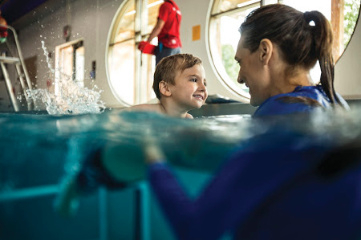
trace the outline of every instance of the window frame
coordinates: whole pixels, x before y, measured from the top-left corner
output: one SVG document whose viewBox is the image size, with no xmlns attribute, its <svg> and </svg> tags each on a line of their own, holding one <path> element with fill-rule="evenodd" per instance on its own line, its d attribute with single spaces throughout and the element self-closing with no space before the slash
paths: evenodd
<svg viewBox="0 0 361 240">
<path fill-rule="evenodd" d="M 63 71 L 61 70 L 61 66 L 64 66 L 64 61 L 62 62 L 60 61 L 64 60 L 62 56 L 62 50 L 67 48 L 71 48 L 72 53 L 71 62 L 71 73 L 68 77 L 72 79 L 79 87 L 84 87 L 85 73 L 85 58 L 83 57 L 80 63 L 78 56 L 78 50 L 82 49 L 83 53 L 83 56 L 85 55 L 84 39 L 79 39 L 72 41 L 59 45 L 55 47 L 55 70 L 56 68 L 55 74 L 54 91 L 55 95 L 59 95 L 59 84 L 63 78 Z M 82 77 L 79 79 L 76 77 Z"/>
<path fill-rule="evenodd" d="M 216 38 L 220 33 L 215 30 L 217 18 L 229 15 L 243 11 L 246 11 L 246 8 L 257 5 L 260 6 L 266 5 L 277 2 L 282 4 L 285 1 L 281 0 L 249 0 L 250 3 L 245 5 L 245 6 L 233 8 L 223 11 L 219 11 L 222 0 L 212 0 L 210 3 L 210 9 L 208 17 L 208 33 L 207 38 L 208 50 L 212 66 L 215 71 L 216 78 L 223 84 L 227 87 L 228 90 L 240 97 L 241 101 L 248 103 L 250 98 L 250 96 L 245 87 L 242 88 L 242 85 L 235 83 L 230 77 L 226 71 L 225 67 L 222 62 L 222 55 L 220 55 L 219 47 L 215 41 L 220 40 Z M 360 3 L 357 19 L 356 20 L 353 31 L 350 37 L 346 46 L 343 46 L 343 50 L 340 52 L 338 57 L 335 62 L 337 62 L 342 56 L 346 50 L 352 38 L 355 29 L 357 25 L 358 19 L 360 17 L 361 3 Z M 312 78 L 316 78 L 321 73 L 317 65 L 315 68 L 311 70 L 311 74 Z M 331 8 L 334 8 L 338 0 L 330 0 Z M 334 26 L 334 22 L 329 21 Z M 333 47 L 333 50 L 338 49 L 335 47 Z M 336 24 L 340 22 L 336 21 Z"/>
<path fill-rule="evenodd" d="M 124 0 L 120 5 L 113 19 L 108 35 L 105 53 L 105 61 L 107 80 L 111 90 L 116 99 L 124 106 L 130 106 L 147 102 L 155 98 L 155 94 L 152 90 L 153 75 L 148 73 L 153 73 L 155 69 L 155 58 L 153 55 L 143 54 L 137 49 L 139 42 L 146 39 L 149 35 L 149 26 L 148 7 L 153 7 L 161 4 L 164 1 L 156 1 L 157 4 L 151 3 L 148 6 L 148 1 L 138 0 Z M 134 51 L 134 68 L 133 89 L 129 89 L 129 91 L 134 91 L 133 95 L 133 99 L 129 102 L 124 99 L 113 84 L 112 81 L 113 81 L 111 73 L 110 58 L 112 53 L 111 48 L 114 44 L 118 44 L 120 42 L 113 42 L 118 33 L 118 29 L 124 16 L 125 15 L 129 4 L 135 4 L 134 15 L 135 13 L 134 22 L 134 36 L 126 40 L 134 41 L 134 48 L 131 50 Z M 151 42 L 157 45 L 157 38 Z M 158 17 L 158 8 L 156 14 Z"/>
</svg>

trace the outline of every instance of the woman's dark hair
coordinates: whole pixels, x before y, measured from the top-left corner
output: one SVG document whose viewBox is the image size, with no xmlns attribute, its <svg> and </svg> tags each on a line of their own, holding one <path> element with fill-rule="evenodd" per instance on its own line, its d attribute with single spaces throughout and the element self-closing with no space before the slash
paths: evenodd
<svg viewBox="0 0 361 240">
<path fill-rule="evenodd" d="M 318 59 L 320 65 L 321 73 L 320 83 L 325 93 L 333 104 L 339 104 L 339 100 L 334 89 L 334 64 L 332 52 L 332 44 L 333 38 L 331 26 L 323 14 L 317 11 L 312 11 L 303 13 L 289 6 L 280 4 L 271 4 L 257 9 L 249 14 L 239 30 L 244 37 L 243 47 L 247 48 L 252 52 L 256 51 L 262 39 L 268 39 L 277 44 L 281 50 L 284 60 L 291 66 L 291 70 L 296 67 L 300 66 L 306 69 L 310 69 L 315 65 Z"/>
</svg>

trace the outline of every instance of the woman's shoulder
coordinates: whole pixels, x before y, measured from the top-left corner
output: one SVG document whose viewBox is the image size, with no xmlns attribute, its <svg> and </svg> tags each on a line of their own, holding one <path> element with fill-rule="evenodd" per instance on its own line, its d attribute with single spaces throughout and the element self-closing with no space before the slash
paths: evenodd
<svg viewBox="0 0 361 240">
<path fill-rule="evenodd" d="M 308 112 L 315 108 L 315 106 L 310 105 L 299 99 L 295 101 L 292 98 L 292 102 L 288 101 L 290 100 L 286 98 L 272 98 L 261 104 L 256 111 L 253 116 L 263 116 L 280 115 L 291 114 L 295 113 Z"/>
<path fill-rule="evenodd" d="M 328 98 L 321 85 L 315 85 L 317 86 L 312 86 L 302 87 L 300 91 L 300 93 L 305 95 L 318 101 L 323 107 L 330 108 L 331 106 L 331 102 L 329 98 Z M 346 101 L 341 95 L 336 92 L 337 100 L 338 98 L 338 103 L 346 109 L 349 109 L 349 107 Z"/>
<path fill-rule="evenodd" d="M 315 107 L 320 106 L 327 108 L 331 107 L 330 106 L 330 101 L 329 99 L 323 90 L 321 85 L 318 85 L 314 86 L 297 86 L 292 92 L 283 94 L 276 95 L 273 100 L 278 101 L 280 101 L 286 103 L 295 103 L 307 105 Z"/>
<path fill-rule="evenodd" d="M 325 100 L 325 96 L 323 96 L 323 92 L 320 90 L 318 86 L 309 86 L 305 87 L 299 86 L 292 92 L 273 96 L 268 99 L 259 106 L 254 115 L 255 116 L 280 115 L 296 113 L 308 112 L 318 107 L 328 107 L 329 103 Z"/>
</svg>

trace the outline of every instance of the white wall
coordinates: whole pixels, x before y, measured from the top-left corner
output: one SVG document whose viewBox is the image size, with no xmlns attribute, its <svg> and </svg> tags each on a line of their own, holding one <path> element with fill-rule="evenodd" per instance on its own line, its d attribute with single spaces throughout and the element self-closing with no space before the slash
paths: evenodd
<svg viewBox="0 0 361 240">
<path fill-rule="evenodd" d="M 38 71 L 37 76 L 38 88 L 46 88 L 46 84 L 48 68 L 45 59 L 41 45 L 43 39 L 48 50 L 53 52 L 56 46 L 66 42 L 62 37 L 62 32 L 65 25 L 70 24 L 72 28 L 72 36 L 69 40 L 83 39 L 85 48 L 85 76 L 89 79 L 85 82 L 85 86 L 91 88 L 95 84 L 103 90 L 102 95 L 102 99 L 108 107 L 122 107 L 113 95 L 107 81 L 105 61 L 105 53 L 108 35 L 111 23 L 123 0 L 72 0 L 70 9 L 71 17 L 67 17 L 65 0 L 60 7 L 52 8 L 50 3 L 58 0 L 50 0 L 48 10 L 52 14 L 45 16 L 31 12 L 26 18 L 29 19 L 29 15 L 33 15 L 32 20 L 27 20 L 32 23 L 21 23 L 22 28 L 20 30 L 19 35 L 24 57 L 26 58 L 38 55 L 37 68 Z M 221 81 L 217 79 L 215 70 L 210 62 L 210 57 L 207 47 L 207 34 L 208 16 L 211 6 L 211 1 L 207 0 L 178 0 L 177 2 L 183 14 L 181 28 L 181 34 L 183 45 L 182 51 L 190 53 L 202 58 L 206 71 L 209 94 L 218 94 L 235 99 L 240 100 L 241 97 L 229 90 L 227 86 Z M 346 51 L 336 66 L 336 89 L 343 95 L 347 97 L 361 96 L 361 84 L 359 84 L 359 76 L 361 76 L 361 65 L 360 61 L 361 51 L 361 26 L 358 24 L 356 31 Z M 201 25 L 201 39 L 197 41 L 192 41 L 192 27 L 196 25 Z M 92 61 L 96 61 L 97 65 L 97 76 L 95 81 L 91 83 L 89 76 Z"/>
<path fill-rule="evenodd" d="M 361 17 L 359 17 L 357 25 L 353 36 L 344 53 L 336 64 L 335 73 L 335 87 L 338 92 L 343 96 L 348 99 L 361 99 L 361 37 Z"/>
<path fill-rule="evenodd" d="M 205 0 L 200 0 L 196 1 L 190 0 L 177 1 L 177 2 L 182 12 L 181 35 L 183 45 L 182 52 L 185 53 L 191 53 L 201 58 L 206 72 L 207 83 L 209 94 L 217 94 L 238 100 L 242 100 L 240 95 L 236 94 L 221 81 L 216 77 L 216 71 L 211 63 L 211 57 L 209 53 L 208 46 L 208 27 L 209 17 L 208 17 L 212 7 L 211 1 Z M 200 24 L 201 28 L 201 39 L 196 41 L 192 41 L 192 27 Z M 238 28 L 235 28 L 235 31 L 238 31 Z"/>
<path fill-rule="evenodd" d="M 49 52 L 54 52 L 56 46 L 66 42 L 63 38 L 63 27 L 68 24 L 72 27 L 70 41 L 80 39 L 84 39 L 85 55 L 85 86 L 91 88 L 96 85 L 103 90 L 102 95 L 102 100 L 109 106 L 114 106 L 119 104 L 111 92 L 107 81 L 105 69 L 105 54 L 106 42 L 111 22 L 122 1 L 120 0 L 73 0 L 70 6 L 70 18 L 67 12 L 66 5 L 57 8 L 49 15 L 43 18 L 37 15 L 33 23 L 22 28 L 19 33 L 19 38 L 25 59 L 32 56 L 37 55 L 39 59 L 37 65 L 37 88 L 46 88 L 47 73 L 48 69 L 42 47 L 41 41 L 45 41 L 45 45 Z M 92 61 L 96 61 L 97 71 L 96 81 L 92 82 L 89 76 Z M 52 61 L 56 58 L 53 53 Z"/>
</svg>

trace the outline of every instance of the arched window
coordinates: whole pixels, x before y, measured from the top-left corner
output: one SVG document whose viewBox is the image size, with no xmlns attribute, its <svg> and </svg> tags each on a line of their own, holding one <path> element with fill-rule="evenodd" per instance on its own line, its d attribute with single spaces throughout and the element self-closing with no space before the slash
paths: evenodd
<svg viewBox="0 0 361 240">
<path fill-rule="evenodd" d="M 353 33 L 358 17 L 360 6 L 360 0 L 302 0 L 302 1 L 288 0 L 213 0 L 210 19 L 209 36 L 210 50 L 212 59 L 219 78 L 233 91 L 243 97 L 249 98 L 248 87 L 237 83 L 237 78 L 239 67 L 234 60 L 237 44 L 240 36 L 238 30 L 240 25 L 251 11 L 263 5 L 278 3 L 289 5 L 301 11 L 319 10 L 329 19 L 333 29 L 334 35 L 334 43 L 333 50 L 336 61 L 341 56 L 349 41 Z"/>
<path fill-rule="evenodd" d="M 152 90 L 153 74 L 155 67 L 155 57 L 146 54 L 142 54 L 137 48 L 138 43 L 149 35 L 156 23 L 159 8 L 163 1 L 155 0 L 125 0 L 120 7 L 114 19 L 112 24 L 108 42 L 108 48 L 106 61 L 108 81 L 111 89 L 115 97 L 121 102 L 127 106 L 146 102 L 155 97 Z"/>
</svg>

